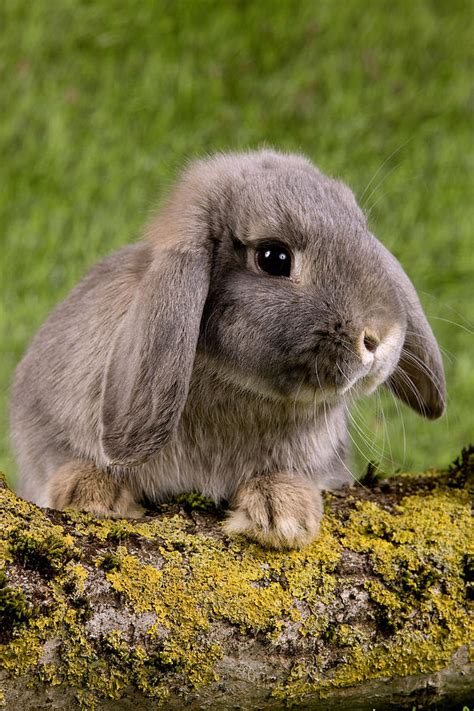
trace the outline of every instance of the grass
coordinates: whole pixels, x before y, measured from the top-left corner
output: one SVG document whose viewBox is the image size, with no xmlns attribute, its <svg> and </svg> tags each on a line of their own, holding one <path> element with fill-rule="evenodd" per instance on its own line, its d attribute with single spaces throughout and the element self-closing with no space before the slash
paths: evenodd
<svg viewBox="0 0 474 711">
<path fill-rule="evenodd" d="M 209 152 L 269 145 L 307 153 L 325 172 L 342 178 L 361 196 L 372 228 L 401 261 L 417 287 L 440 344 L 445 349 L 450 415 L 435 423 L 425 422 L 402 406 L 406 443 L 399 415 L 388 398 L 382 398 L 390 445 L 374 400 L 361 406 L 367 432 L 391 468 L 442 466 L 472 437 L 474 380 L 472 360 L 474 310 L 472 223 L 472 90 L 468 63 L 472 56 L 472 4 L 468 1 L 329 1 L 172 2 L 144 0 L 90 2 L 86 0 L 5 0 L 0 7 L 0 235 L 1 245 L 0 467 L 13 479 L 15 466 L 8 448 L 7 404 L 10 375 L 31 337 L 52 308 L 99 257 L 136 238 L 151 207 L 187 158 Z M 361 446 L 372 460 L 382 455 Z"/>
</svg>

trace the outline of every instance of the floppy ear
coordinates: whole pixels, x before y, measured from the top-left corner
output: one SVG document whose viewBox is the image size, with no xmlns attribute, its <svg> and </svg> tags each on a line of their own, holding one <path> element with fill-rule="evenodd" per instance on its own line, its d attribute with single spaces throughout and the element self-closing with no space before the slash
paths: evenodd
<svg viewBox="0 0 474 711">
<path fill-rule="evenodd" d="M 208 289 L 211 257 L 208 251 L 195 247 L 188 252 L 166 251 L 154 261 L 138 286 L 136 296 L 120 326 L 110 353 L 103 386 L 102 413 L 102 443 L 104 452 L 111 464 L 127 466 L 144 462 L 162 447 L 176 428 L 187 397 L 198 337 L 202 312 Z"/>
<path fill-rule="evenodd" d="M 176 189 L 167 207 L 150 228 L 148 235 L 153 244 L 153 259 L 137 287 L 134 298 L 120 325 L 111 348 L 103 384 L 101 415 L 102 443 L 104 454 L 111 465 L 132 466 L 146 461 L 166 443 L 177 425 L 187 398 L 198 338 L 202 313 L 209 286 L 213 246 L 209 233 L 205 203 L 189 176 Z"/>
<path fill-rule="evenodd" d="M 420 414 L 430 419 L 436 419 L 443 414 L 446 404 L 446 389 L 444 371 L 440 351 L 430 326 L 425 316 L 414 287 L 397 260 L 384 248 L 386 262 L 392 281 L 405 308 L 407 317 L 407 330 L 399 362 L 396 369 L 385 384 L 393 393 Z"/>
</svg>

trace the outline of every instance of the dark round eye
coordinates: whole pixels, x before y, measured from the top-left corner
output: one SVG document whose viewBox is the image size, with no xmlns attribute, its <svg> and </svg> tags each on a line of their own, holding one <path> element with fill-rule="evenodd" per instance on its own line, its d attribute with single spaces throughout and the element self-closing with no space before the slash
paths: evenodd
<svg viewBox="0 0 474 711">
<path fill-rule="evenodd" d="M 289 277 L 291 273 L 291 255 L 288 249 L 282 245 L 269 245 L 261 247 L 256 250 L 256 259 L 258 267 L 267 274 L 274 276 Z"/>
</svg>

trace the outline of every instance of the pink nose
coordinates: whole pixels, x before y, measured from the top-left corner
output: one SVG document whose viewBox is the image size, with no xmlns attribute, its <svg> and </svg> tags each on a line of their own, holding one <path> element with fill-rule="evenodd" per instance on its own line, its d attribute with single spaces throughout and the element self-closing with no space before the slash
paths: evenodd
<svg viewBox="0 0 474 711">
<path fill-rule="evenodd" d="M 379 337 L 372 331 L 366 328 L 360 335 L 358 342 L 358 349 L 361 360 L 365 364 L 370 363 L 373 359 L 380 341 Z"/>
<path fill-rule="evenodd" d="M 371 332 L 368 331 L 364 331 L 363 338 L 363 344 L 366 350 L 374 354 L 379 344 L 379 340 L 377 336 Z"/>
</svg>

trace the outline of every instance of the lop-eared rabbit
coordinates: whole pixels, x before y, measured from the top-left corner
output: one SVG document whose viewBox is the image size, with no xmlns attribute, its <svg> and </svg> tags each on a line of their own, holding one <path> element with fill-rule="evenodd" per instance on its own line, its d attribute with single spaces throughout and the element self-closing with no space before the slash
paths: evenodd
<svg viewBox="0 0 474 711">
<path fill-rule="evenodd" d="M 316 537 L 322 514 L 321 489 L 338 487 L 352 481 L 347 462 L 348 434 L 347 409 L 350 402 L 373 391 L 382 384 L 424 417 L 437 418 L 444 412 L 445 382 L 439 350 L 414 288 L 398 262 L 368 230 L 366 219 L 347 186 L 322 174 L 307 158 L 270 151 L 220 155 L 194 162 L 184 173 L 140 243 L 125 247 L 98 263 L 42 325 L 15 373 L 11 411 L 13 440 L 19 468 L 19 486 L 22 496 L 45 507 L 84 509 L 100 516 L 139 517 L 144 501 L 159 502 L 176 494 L 193 491 L 232 505 L 225 529 L 274 547 L 299 547 Z"/>
</svg>

